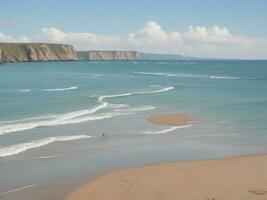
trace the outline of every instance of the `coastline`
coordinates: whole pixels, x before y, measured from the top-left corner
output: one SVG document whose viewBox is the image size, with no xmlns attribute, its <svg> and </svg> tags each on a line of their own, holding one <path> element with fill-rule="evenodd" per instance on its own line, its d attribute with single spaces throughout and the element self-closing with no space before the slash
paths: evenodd
<svg viewBox="0 0 267 200">
<path fill-rule="evenodd" d="M 179 161 L 172 163 L 166 163 L 147 166 L 135 168 L 123 169 L 105 174 L 96 178 L 73 190 L 65 200 L 81 200 L 90 199 L 99 200 L 112 199 L 116 200 L 129 199 L 165 199 L 194 200 L 200 199 L 211 200 L 223 199 L 230 200 L 235 200 L 239 199 L 246 200 L 255 200 L 267 198 L 267 154 L 253 155 L 223 158 L 219 159 L 203 160 Z"/>
</svg>

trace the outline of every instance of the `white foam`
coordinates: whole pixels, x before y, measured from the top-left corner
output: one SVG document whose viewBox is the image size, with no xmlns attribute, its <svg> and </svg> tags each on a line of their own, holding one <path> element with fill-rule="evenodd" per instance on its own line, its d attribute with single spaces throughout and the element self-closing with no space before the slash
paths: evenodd
<svg viewBox="0 0 267 200">
<path fill-rule="evenodd" d="M 133 72 L 136 74 L 148 75 L 157 76 L 173 77 L 206 77 L 206 75 L 189 74 L 175 73 L 171 73 L 155 72 Z"/>
<path fill-rule="evenodd" d="M 156 63 L 162 65 L 167 64 L 167 62 L 158 62 Z"/>
<path fill-rule="evenodd" d="M 129 105 L 125 104 L 112 104 L 108 103 L 108 107 L 111 108 L 117 109 L 118 108 L 122 108 L 129 107 Z"/>
<path fill-rule="evenodd" d="M 178 129 L 191 127 L 193 125 L 189 124 L 191 125 L 180 126 L 176 126 L 161 130 L 156 130 L 158 131 L 152 130 L 147 130 L 140 133 L 142 134 L 153 134 L 151 135 L 156 134 L 165 134 L 173 131 Z"/>
<path fill-rule="evenodd" d="M 39 91 L 51 92 L 60 91 L 75 90 L 79 88 L 76 86 L 71 86 L 73 87 L 62 88 L 58 88 L 48 89 L 41 90 Z"/>
<path fill-rule="evenodd" d="M 171 76 L 175 76 L 175 74 L 166 73 L 158 72 L 133 72 L 136 74 L 146 75 L 159 76 L 167 76 L 167 77 Z"/>
<path fill-rule="evenodd" d="M 97 100 L 99 104 L 94 108 L 76 111 L 63 114 L 56 114 L 41 116 L 19 120 L 7 121 L 0 122 L 0 135 L 9 133 L 14 132 L 24 131 L 40 127 L 53 126 L 80 123 L 90 121 L 112 118 L 116 116 L 124 115 L 129 114 L 133 114 L 133 112 L 137 112 L 155 109 L 155 107 L 151 106 L 140 107 L 134 108 L 129 108 L 129 106 L 124 104 L 111 104 L 104 101 L 105 99 L 137 95 L 151 94 L 164 92 L 175 89 L 173 86 L 166 87 L 158 86 L 160 89 L 148 91 L 140 92 L 126 93 L 110 95 L 98 96 Z M 109 108 L 116 112 L 113 112 L 100 114 L 96 115 L 95 113 L 105 108 Z M 128 108 L 129 109 L 123 109 L 121 108 Z"/>
<path fill-rule="evenodd" d="M 31 92 L 33 90 L 29 89 L 22 89 L 17 91 L 21 92 Z"/>
<path fill-rule="evenodd" d="M 42 116 L 34 118 L 30 118 L 22 120 L 9 121 L 1 122 L 0 125 L 0 135 L 6 134 L 6 133 L 22 131 L 33 129 L 39 127 L 48 126 L 52 126 L 68 124 L 80 123 L 82 122 L 109 118 L 112 116 L 88 116 L 108 106 L 108 102 L 104 102 L 99 105 L 91 109 L 87 109 L 78 111 L 70 112 L 70 113 L 54 115 Z"/>
<path fill-rule="evenodd" d="M 9 190 L 5 192 L 0 193 L 0 195 L 5 195 L 16 192 L 27 189 L 33 187 L 37 186 L 35 185 L 28 185 L 26 186 L 25 186 L 14 189 Z"/>
<path fill-rule="evenodd" d="M 115 109 L 115 111 L 124 112 L 135 112 L 146 111 L 155 109 L 157 107 L 151 106 L 141 106 L 143 107 L 139 107 L 124 109 Z"/>
<path fill-rule="evenodd" d="M 241 79 L 240 77 L 230 76 L 221 76 L 209 75 L 193 74 L 189 74 L 175 73 L 171 73 L 155 72 L 133 72 L 136 74 L 146 75 L 157 76 L 174 77 L 187 77 L 198 78 L 202 78 L 219 79 Z"/>
<path fill-rule="evenodd" d="M 139 92 L 125 93 L 110 95 L 99 96 L 98 98 L 98 102 L 103 102 L 104 99 L 113 98 L 124 97 L 128 96 L 141 95 L 150 94 L 157 93 L 166 92 L 174 89 L 173 85 L 168 87 L 164 87 L 160 89 L 156 90 L 149 91 Z"/>
<path fill-rule="evenodd" d="M 86 139 L 91 138 L 91 136 L 85 135 L 76 135 L 74 136 L 66 136 L 50 137 L 42 139 L 29 142 L 25 143 L 18 144 L 0 148 L 0 157 L 5 157 L 14 155 L 26 151 L 30 149 L 41 147 L 52 143 L 55 142 L 60 142 L 76 140 L 82 139 Z"/>
<path fill-rule="evenodd" d="M 240 79 L 240 77 L 226 76 L 210 76 L 211 79 Z"/>
</svg>

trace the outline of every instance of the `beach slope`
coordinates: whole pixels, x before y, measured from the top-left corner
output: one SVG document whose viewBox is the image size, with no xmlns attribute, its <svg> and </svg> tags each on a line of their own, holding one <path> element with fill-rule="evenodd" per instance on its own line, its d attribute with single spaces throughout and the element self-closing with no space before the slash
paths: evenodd
<svg viewBox="0 0 267 200">
<path fill-rule="evenodd" d="M 212 160 L 187 161 L 149 166 L 131 169 L 124 169 L 101 176 L 89 182 L 73 191 L 67 198 L 67 200 L 138 200 L 191 200 L 262 200 L 267 199 L 267 155 L 259 155 L 255 156 L 249 156 L 228 158 Z"/>
</svg>

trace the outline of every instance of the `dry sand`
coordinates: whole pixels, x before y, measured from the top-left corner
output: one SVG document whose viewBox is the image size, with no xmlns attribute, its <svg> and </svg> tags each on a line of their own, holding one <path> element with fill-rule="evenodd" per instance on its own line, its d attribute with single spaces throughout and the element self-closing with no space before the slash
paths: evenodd
<svg viewBox="0 0 267 200">
<path fill-rule="evenodd" d="M 94 180 L 89 182 L 73 191 L 66 200 L 267 200 L 267 155 L 258 155 L 256 156 L 251 156 L 237 157 L 213 160 L 187 161 L 150 166 L 131 169 L 125 169 L 110 173 L 99 177 Z"/>
<path fill-rule="evenodd" d="M 190 118 L 184 113 L 168 113 L 166 114 L 152 115 L 147 118 L 147 122 L 148 121 L 152 123 L 155 123 L 164 125 L 177 126 L 182 126 L 189 125 L 193 120 Z"/>
</svg>

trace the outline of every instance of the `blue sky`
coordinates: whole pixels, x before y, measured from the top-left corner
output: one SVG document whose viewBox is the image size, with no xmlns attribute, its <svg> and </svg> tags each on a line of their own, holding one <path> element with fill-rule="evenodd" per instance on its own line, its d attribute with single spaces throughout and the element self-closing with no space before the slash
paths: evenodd
<svg viewBox="0 0 267 200">
<path fill-rule="evenodd" d="M 13 37 L 15 42 L 17 37 L 26 36 L 33 40 L 34 35 L 38 34 L 42 28 L 47 28 L 52 27 L 56 28 L 64 33 L 72 32 L 79 33 L 92 33 L 97 35 L 124 36 L 142 29 L 151 20 L 155 22 L 162 28 L 165 33 L 169 33 L 175 31 L 182 33 L 187 31 L 189 25 L 204 27 L 207 29 L 216 25 L 221 28 L 226 27 L 231 34 L 245 36 L 250 38 L 267 39 L 267 28 L 266 24 L 267 18 L 267 0 L 222 0 L 218 1 L 212 0 L 186 0 L 182 1 L 176 0 L 106 0 L 99 1 L 83 0 L 15 0 L 10 0 L 1 2 L 0 19 L 0 33 L 7 38 Z M 89 44 L 85 47 L 81 47 L 77 44 L 78 48 L 91 48 Z M 135 47 L 150 51 L 148 47 Z M 172 53 L 184 53 L 176 49 Z M 187 54 L 193 55 L 199 52 L 188 52 Z M 159 52 L 168 52 L 162 48 Z M 200 52 L 202 56 L 210 54 Z M 106 46 L 99 45 L 100 49 Z M 237 54 L 232 56 L 243 57 Z M 118 45 L 113 47 L 123 48 Z M 96 44 L 93 48 L 99 48 Z M 136 38 L 141 37 L 139 33 Z M 261 54 L 258 57 L 266 56 Z M 184 41 L 185 36 L 182 36 Z M 112 48 L 111 46 L 106 48 Z"/>
<path fill-rule="evenodd" d="M 95 0 L 33 0 L 10 0 L 1 2 L 1 10 L 0 15 L 1 27 L 1 32 L 8 33 L 15 35 L 24 34 L 32 34 L 44 27 L 57 27 L 65 31 L 90 32 L 105 34 L 120 34 L 130 32 L 137 29 L 150 19 L 156 21 L 167 30 L 179 28 L 184 29 L 189 25 L 203 25 L 207 26 L 218 25 L 226 27 L 236 34 L 241 34 L 250 36 L 261 37 L 267 36 L 267 0 L 222 0 L 218 1 L 212 0 L 189 0 L 185 1 L 173 0 L 155 1 L 157 0 L 103 0 L 99 1 Z M 7 22 L 16 21 L 16 26 L 6 26 Z"/>
</svg>

